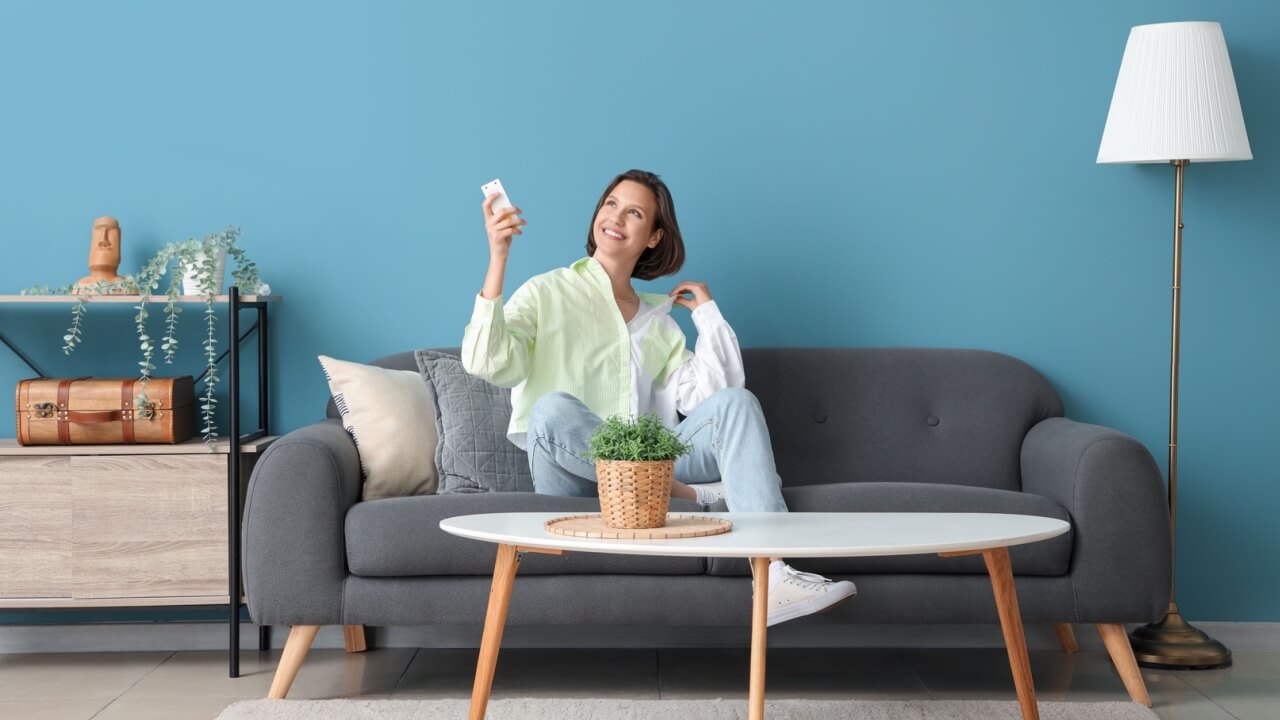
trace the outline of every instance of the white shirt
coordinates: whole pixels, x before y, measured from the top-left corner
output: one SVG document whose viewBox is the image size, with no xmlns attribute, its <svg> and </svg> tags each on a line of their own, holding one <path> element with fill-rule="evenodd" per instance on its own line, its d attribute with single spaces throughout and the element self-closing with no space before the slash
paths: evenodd
<svg viewBox="0 0 1280 720">
<path fill-rule="evenodd" d="M 656 324 L 664 325 L 669 331 L 680 332 L 678 324 L 670 315 L 676 297 L 671 297 L 657 306 L 644 306 L 628 324 L 631 339 L 632 415 L 652 413 L 658 416 L 668 428 L 674 429 L 679 421 L 677 413 L 687 416 L 704 400 L 718 390 L 730 387 L 744 387 L 745 379 L 741 354 L 736 335 L 720 313 L 714 301 L 704 302 L 691 312 L 698 333 L 694 353 L 686 352 L 686 361 L 661 385 L 655 385 L 655 378 L 643 370 L 642 355 L 644 335 Z"/>
</svg>

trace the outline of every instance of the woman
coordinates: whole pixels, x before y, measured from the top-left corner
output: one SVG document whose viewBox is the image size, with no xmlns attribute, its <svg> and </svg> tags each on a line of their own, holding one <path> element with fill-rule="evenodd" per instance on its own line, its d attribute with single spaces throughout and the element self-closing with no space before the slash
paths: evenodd
<svg viewBox="0 0 1280 720">
<path fill-rule="evenodd" d="M 654 413 L 694 450 L 677 461 L 671 495 L 710 505 L 723 497 L 735 512 L 786 512 L 768 433 L 758 401 L 745 387 L 739 343 L 704 283 L 683 280 L 667 296 L 636 293 L 630 282 L 675 274 L 684 262 L 684 247 L 669 189 L 656 174 L 633 169 L 614 178 L 600 198 L 587 237 L 587 258 L 530 279 L 503 302 L 504 274 L 513 238 L 527 225 L 518 207 L 493 214 L 494 193 L 484 200 L 483 209 L 490 250 L 489 269 L 462 342 L 462 360 L 467 372 L 512 390 L 512 415 L 507 438 L 527 451 L 536 492 L 555 495 L 596 496 L 595 464 L 584 458 L 592 432 L 609 416 Z M 768 625 L 820 611 L 856 594 L 854 583 L 799 572 L 775 558 L 770 567 Z M 698 334 L 695 352 L 688 351 L 683 333 L 669 314 L 674 303 L 690 309 Z"/>
</svg>

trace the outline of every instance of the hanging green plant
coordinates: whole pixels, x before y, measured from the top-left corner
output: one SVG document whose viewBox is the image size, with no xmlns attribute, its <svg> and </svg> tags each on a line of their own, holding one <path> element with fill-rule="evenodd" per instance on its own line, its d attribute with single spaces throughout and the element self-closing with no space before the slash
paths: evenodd
<svg viewBox="0 0 1280 720">
<path fill-rule="evenodd" d="M 256 265 L 236 243 L 240 234 L 239 229 L 233 226 L 199 240 L 191 239 L 166 244 L 138 272 L 119 281 L 57 287 L 37 286 L 20 291 L 24 295 L 78 295 L 78 301 L 71 307 L 72 321 L 63 338 L 63 353 L 70 355 L 81 342 L 83 324 L 90 300 L 95 295 L 139 295 L 134 322 L 142 358 L 139 362 L 140 391 L 137 397 L 138 406 L 147 405 L 146 386 L 155 369 L 154 358 L 156 346 L 147 330 L 149 298 L 167 276 L 164 330 L 159 346 L 165 364 L 172 364 L 178 348 L 177 327 L 182 308 L 176 303 L 183 294 L 202 296 L 205 302 L 206 335 L 203 345 L 207 368 L 201 405 L 202 434 L 206 443 L 211 443 L 217 438 L 215 418 L 217 403 L 215 391 L 219 378 L 217 367 L 216 298 L 221 291 L 223 272 L 228 258 L 235 263 L 230 284 L 247 295 L 266 294 L 271 290 L 260 280 Z"/>
</svg>

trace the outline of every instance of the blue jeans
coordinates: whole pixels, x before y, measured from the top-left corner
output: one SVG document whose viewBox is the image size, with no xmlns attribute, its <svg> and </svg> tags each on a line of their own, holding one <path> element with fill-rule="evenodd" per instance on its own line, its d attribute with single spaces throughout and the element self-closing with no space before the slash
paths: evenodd
<svg viewBox="0 0 1280 720">
<path fill-rule="evenodd" d="M 739 512 L 787 512 L 764 417 L 757 398 L 746 389 L 731 388 L 718 391 L 701 403 L 675 430 L 681 440 L 694 448 L 691 453 L 678 459 L 674 469 L 675 479 L 686 484 L 708 483 L 722 480 L 729 510 Z M 598 495 L 595 463 L 584 458 L 591 435 L 604 421 L 573 395 L 563 392 L 553 392 L 540 397 L 533 406 L 527 434 L 528 457 L 536 492 L 551 495 L 593 497 Z"/>
</svg>

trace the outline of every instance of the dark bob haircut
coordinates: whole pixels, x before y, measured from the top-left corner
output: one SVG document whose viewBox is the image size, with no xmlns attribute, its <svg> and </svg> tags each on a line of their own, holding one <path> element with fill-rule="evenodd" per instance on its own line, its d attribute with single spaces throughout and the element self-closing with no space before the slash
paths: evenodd
<svg viewBox="0 0 1280 720">
<path fill-rule="evenodd" d="M 589 227 L 586 248 L 588 255 L 594 255 L 596 248 L 594 237 L 595 219 L 606 200 L 619 183 L 625 180 L 636 182 L 650 189 L 656 200 L 657 209 L 652 228 L 663 231 L 661 239 L 656 247 L 646 249 L 640 256 L 631 276 L 641 280 L 650 280 L 679 272 L 686 257 L 681 233 L 678 226 L 673 200 L 668 188 L 658 175 L 645 171 L 632 169 L 615 177 L 602 194 L 592 215 Z"/>
</svg>

